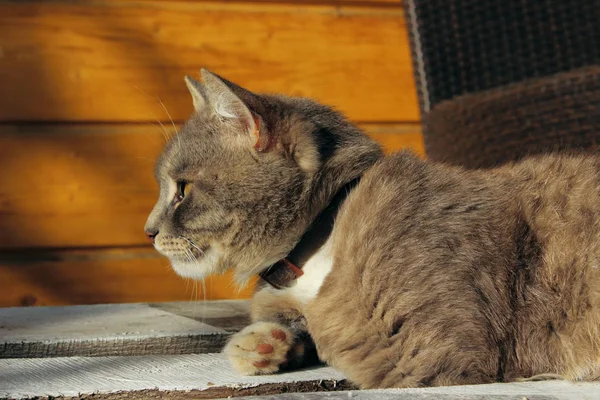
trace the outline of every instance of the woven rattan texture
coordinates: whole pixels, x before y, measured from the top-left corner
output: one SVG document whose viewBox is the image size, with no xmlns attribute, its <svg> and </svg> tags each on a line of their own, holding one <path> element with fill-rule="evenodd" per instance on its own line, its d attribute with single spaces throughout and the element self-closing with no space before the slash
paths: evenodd
<svg viewBox="0 0 600 400">
<path fill-rule="evenodd" d="M 431 112 L 424 116 L 425 144 L 429 159 L 472 168 L 491 167 L 530 155 L 552 151 L 597 151 L 600 140 L 600 66 L 557 74 L 547 78 L 535 79 L 479 93 L 466 95 L 441 103 Z"/>
<path fill-rule="evenodd" d="M 461 95 L 486 90 L 532 78 L 549 76 L 556 73 L 593 65 L 600 65 L 600 0 L 405 0 L 407 19 L 411 28 L 411 39 L 422 106 L 426 104 L 425 113 L 442 101 Z"/>
</svg>

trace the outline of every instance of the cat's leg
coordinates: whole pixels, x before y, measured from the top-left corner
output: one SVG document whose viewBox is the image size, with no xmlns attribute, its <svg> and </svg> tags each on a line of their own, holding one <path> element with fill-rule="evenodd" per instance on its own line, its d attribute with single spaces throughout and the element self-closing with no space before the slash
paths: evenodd
<svg viewBox="0 0 600 400">
<path fill-rule="evenodd" d="M 388 283 L 393 276 L 389 275 L 377 280 L 375 285 L 368 284 L 369 274 L 357 275 L 348 270 L 334 269 L 321 288 L 317 298 L 305 309 L 308 325 L 322 360 L 344 373 L 346 377 L 362 389 L 437 386 L 486 383 L 502 380 L 503 368 L 501 361 L 503 357 L 497 338 L 490 330 L 484 315 L 470 302 L 456 296 L 454 291 L 443 293 L 431 286 L 425 294 L 419 289 L 401 291 L 377 286 L 381 282 Z M 352 267 L 352 259 L 346 258 L 343 265 Z"/>
<path fill-rule="evenodd" d="M 235 370 L 245 375 L 271 374 L 284 370 L 295 369 L 319 363 L 316 349 L 311 337 L 306 328 L 306 322 L 293 299 L 279 293 L 274 293 L 267 289 L 257 292 L 252 302 L 252 317 L 253 323 L 232 336 L 224 350 Z"/>
<path fill-rule="evenodd" d="M 501 356 L 497 350 L 481 344 L 484 334 L 465 324 L 465 333 L 452 326 L 442 332 L 435 324 L 413 324 L 412 320 L 406 319 L 406 326 L 398 329 L 382 329 L 379 321 L 363 319 L 353 315 L 358 322 L 344 320 L 329 312 L 334 318 L 319 318 L 318 324 L 312 324 L 312 315 L 308 316 L 320 354 L 327 363 L 344 373 L 346 377 L 362 389 L 440 386 L 490 383 L 500 379 L 498 375 L 498 361 Z"/>
</svg>

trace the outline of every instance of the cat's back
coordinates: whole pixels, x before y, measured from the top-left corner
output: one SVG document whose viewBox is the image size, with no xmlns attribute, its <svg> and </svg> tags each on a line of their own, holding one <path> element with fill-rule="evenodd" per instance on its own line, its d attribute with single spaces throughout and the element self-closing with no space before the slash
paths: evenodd
<svg viewBox="0 0 600 400">
<path fill-rule="evenodd" d="M 371 230 L 375 223 L 382 237 L 388 237 L 394 244 L 399 235 L 424 235 L 430 240 L 449 233 L 457 234 L 461 233 L 472 239 L 475 227 L 477 233 L 486 235 L 486 228 L 513 230 L 522 222 L 532 227 L 540 238 L 567 230 L 579 237 L 583 229 L 590 235 L 600 227 L 600 156 L 593 154 L 580 155 L 552 154 L 527 158 L 522 161 L 491 170 L 470 170 L 423 160 L 410 152 L 404 151 L 385 157 L 367 172 L 340 214 L 340 225 L 345 225 L 347 221 L 361 220 L 360 230 Z M 342 229 L 349 234 L 353 229 Z"/>
<path fill-rule="evenodd" d="M 465 170 L 461 168 L 426 161 L 407 151 L 403 151 L 386 157 L 370 169 L 363 177 L 359 185 L 349 197 L 340 214 L 339 224 L 343 225 L 351 221 L 361 220 L 357 227 L 359 231 L 373 229 L 373 225 L 377 225 L 377 231 L 387 230 L 380 235 L 396 243 L 398 238 L 413 235 L 431 239 L 447 230 L 454 234 L 471 229 L 475 226 L 482 227 L 488 223 L 496 224 L 498 218 L 505 219 L 507 209 L 513 207 L 512 194 L 508 192 L 511 185 L 510 178 L 505 174 L 493 174 L 483 171 Z M 357 229 L 343 230 L 349 233 Z"/>
<path fill-rule="evenodd" d="M 408 152 L 401 152 L 384 158 L 367 172 L 354 192 L 349 196 L 340 213 L 334 232 L 334 249 L 341 259 L 349 254 L 361 261 L 344 263 L 379 279 L 388 275 L 399 276 L 398 286 L 410 281 L 435 282 L 438 278 L 440 290 L 446 290 L 457 277 L 465 278 L 455 289 L 476 277 L 489 276 L 501 285 L 505 273 L 511 274 L 523 264 L 543 273 L 565 268 L 567 274 L 587 275 L 598 270 L 600 263 L 600 157 L 594 154 L 580 155 L 554 154 L 528 158 L 520 162 L 489 170 L 471 170 L 425 161 Z M 571 277 L 556 273 L 552 279 L 570 281 Z"/>
<path fill-rule="evenodd" d="M 407 151 L 385 157 L 365 174 L 356 189 L 350 195 L 341 210 L 334 231 L 334 249 L 341 255 L 349 254 L 364 261 L 352 262 L 358 269 L 364 269 L 368 275 L 384 276 L 388 275 L 405 276 L 407 280 L 421 279 L 447 281 L 448 275 L 457 276 L 461 274 L 472 275 L 472 270 L 488 260 L 491 254 L 511 253 L 514 242 L 514 233 L 519 222 L 518 205 L 514 192 L 510 190 L 512 184 L 507 174 L 495 174 L 484 171 L 475 171 L 426 161 Z M 498 262 L 490 262 L 489 272 L 497 267 Z"/>
<path fill-rule="evenodd" d="M 518 189 L 518 202 L 524 219 L 530 224 L 534 226 L 541 240 L 555 234 L 567 230 L 578 236 L 575 232 L 584 230 L 588 231 L 600 228 L 592 226 L 600 220 L 600 157 L 595 154 L 576 155 L 556 154 L 531 157 L 517 163 L 504 166 L 497 171 L 507 175 L 509 180 L 513 182 Z"/>
</svg>

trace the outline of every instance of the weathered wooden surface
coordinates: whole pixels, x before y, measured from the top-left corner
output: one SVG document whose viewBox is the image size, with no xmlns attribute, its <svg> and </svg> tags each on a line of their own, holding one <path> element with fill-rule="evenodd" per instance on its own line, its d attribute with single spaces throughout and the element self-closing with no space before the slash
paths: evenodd
<svg viewBox="0 0 600 400">
<path fill-rule="evenodd" d="M 180 277 L 170 268 L 169 260 L 159 255 L 155 249 L 148 246 L 141 248 L 94 249 L 82 250 L 26 250 L 15 252 L 0 251 L 0 306 L 56 305 L 179 301 L 196 301 L 206 299 L 248 298 L 252 294 L 254 281 L 244 288 L 237 287 L 231 278 L 231 273 L 207 277 L 204 283 L 184 279 Z"/>
<path fill-rule="evenodd" d="M 90 246 L 127 246 L 148 244 L 142 231 L 145 221 L 156 200 L 158 188 L 153 176 L 154 163 L 165 143 L 160 127 L 148 124 L 138 125 L 122 125 L 20 125 L 0 126 L 0 228 L 0 248 Z M 415 124 L 362 124 L 364 130 L 390 150 L 409 147 L 423 155 L 423 145 L 419 126 Z"/>
<path fill-rule="evenodd" d="M 188 117 L 193 106 L 182 80 L 185 74 L 196 76 L 204 66 L 254 90 L 307 96 L 335 106 L 361 124 L 390 149 L 413 147 L 421 154 L 423 146 L 417 123 L 419 115 L 401 0 L 176 0 L 103 0 L 83 1 L 47 0 L 0 1 L 0 306 L 78 304 L 183 300 L 193 298 L 246 298 L 250 290 L 239 292 L 228 276 L 208 278 L 203 294 L 195 284 L 187 284 L 170 271 L 164 258 L 148 257 L 142 228 L 157 194 L 152 175 L 153 163 L 164 142 L 160 128 L 145 125 L 157 120 L 169 127 L 171 116 L 177 124 Z"/>
<path fill-rule="evenodd" d="M 208 301 L 201 304 L 183 303 L 153 304 L 127 304 L 57 307 L 13 308 L 0 309 L 0 358 L 27 358 L 81 356 L 133 356 L 153 354 L 183 354 L 219 352 L 231 333 L 239 330 L 248 324 L 248 307 L 245 301 Z"/>
<path fill-rule="evenodd" d="M 342 399 L 373 400 L 386 400 L 391 399 L 410 400 L 513 400 L 596 400 L 600 398 L 600 383 L 572 383 L 564 381 L 548 381 L 544 382 L 534 382 L 512 383 L 443 387 L 376 390 L 350 391 L 342 391 L 322 393 L 293 393 L 264 395 L 243 397 L 244 400 L 273 400 L 278 399 L 301 400 Z"/>
<path fill-rule="evenodd" d="M 152 174 L 154 161 L 164 144 L 161 128 L 153 125 L 56 125 L 0 126 L 0 248 L 15 250 L 0 252 L 0 306 L 83 304 L 125 302 L 194 300 L 206 296 L 210 299 L 247 298 L 253 287 L 240 290 L 231 282 L 230 275 L 208 277 L 204 293 L 199 283 L 184 281 L 170 270 L 168 260 L 162 257 L 148 245 L 142 231 L 145 220 L 155 201 L 158 189 Z M 423 144 L 419 124 L 361 124 L 362 128 L 389 151 L 410 148 L 423 156 Z M 68 246 L 88 247 L 101 245 L 99 249 L 71 250 Z M 33 247 L 54 247 L 64 247 L 57 250 L 29 249 Z"/>
<path fill-rule="evenodd" d="M 525 399 L 597 400 L 600 395 L 600 383 L 573 383 L 562 381 L 555 381 L 463 386 L 372 391 L 331 392 L 320 394 L 290 394 L 289 391 L 313 391 L 319 388 L 333 389 L 349 387 L 342 374 L 328 367 L 323 367 L 281 374 L 252 377 L 241 377 L 231 369 L 227 360 L 220 354 L 197 355 L 120 357 L 31 359 L 0 359 L 0 397 L 17 398 L 55 396 L 102 399 L 145 399 L 149 398 L 192 399 L 214 398 L 254 394 L 272 396 L 252 398 L 278 399 L 282 398 L 311 400 L 325 398 L 392 399 L 442 399 L 447 400 L 470 399 L 519 400 Z"/>
<path fill-rule="evenodd" d="M 571 383 L 563 381 L 531 382 L 456 387 L 410 389 L 379 391 L 364 391 L 293 394 L 289 392 L 313 392 L 319 390 L 346 390 L 354 388 L 340 373 L 329 367 L 321 367 L 281 374 L 257 377 L 244 377 L 235 373 L 223 354 L 180 354 L 191 352 L 199 353 L 218 352 L 227 337 L 247 324 L 247 303 L 243 301 L 219 301 L 202 304 L 172 303 L 0 309 L 0 353 L 0 357 L 13 357 L 18 355 L 24 358 L 0 358 L 0 398 L 23 398 L 56 396 L 103 400 L 161 398 L 172 399 L 198 399 L 253 395 L 268 396 L 255 398 L 283 398 L 317 400 L 323 398 L 398 399 L 498 399 L 600 399 L 600 383 Z"/>
<path fill-rule="evenodd" d="M 243 377 L 232 370 L 224 355 L 220 354 L 120 357 L 81 357 L 30 359 L 0 359 L 0 397 L 18 398 L 38 396 L 76 396 L 80 394 L 107 393 L 122 391 L 158 390 L 163 391 L 205 391 L 220 388 L 242 388 L 253 387 L 265 384 L 321 381 L 342 381 L 344 377 L 332 368 L 324 367 L 268 376 Z"/>
<path fill-rule="evenodd" d="M 184 75 L 198 75 L 200 67 L 206 67 L 253 90 L 284 93 L 311 97 L 336 106 L 358 121 L 417 121 L 419 116 L 407 35 L 401 4 L 383 6 L 330 4 L 297 4 L 202 1 L 165 1 L 101 0 L 82 2 L 37 0 L 22 2 L 0 2 L 0 121 L 149 121 L 159 114 L 162 120 L 168 120 L 156 99 L 160 98 L 175 120 L 185 120 L 193 108 L 182 80 Z"/>
</svg>

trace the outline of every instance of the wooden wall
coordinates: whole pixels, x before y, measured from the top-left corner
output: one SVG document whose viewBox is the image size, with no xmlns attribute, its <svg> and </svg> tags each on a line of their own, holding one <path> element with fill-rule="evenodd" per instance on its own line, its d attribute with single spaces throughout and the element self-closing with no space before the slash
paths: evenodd
<svg viewBox="0 0 600 400">
<path fill-rule="evenodd" d="M 312 97 L 338 107 L 390 150 L 409 146 L 422 153 L 419 118 L 403 12 L 399 0 L 279 1 L 154 1 L 150 0 L 28 1 L 0 1 L 0 306 L 182 300 L 249 296 L 250 287 L 240 291 L 232 285 L 228 276 L 208 278 L 204 294 L 198 283 L 183 281 L 170 271 L 167 261 L 148 246 L 141 229 L 158 193 L 152 174 L 153 162 L 164 143 L 162 131 L 186 119 L 192 109 L 182 76 L 198 76 L 200 67 L 206 67 L 250 89 Z"/>
</svg>

